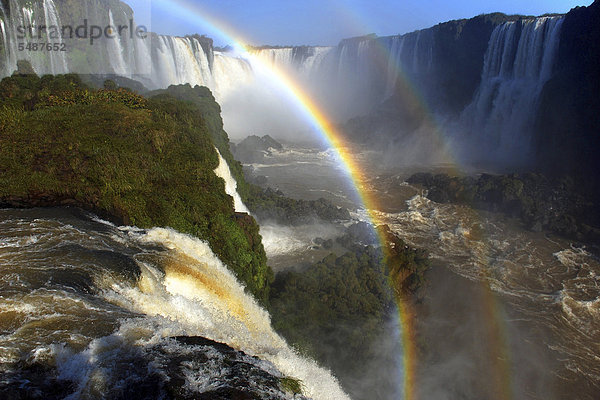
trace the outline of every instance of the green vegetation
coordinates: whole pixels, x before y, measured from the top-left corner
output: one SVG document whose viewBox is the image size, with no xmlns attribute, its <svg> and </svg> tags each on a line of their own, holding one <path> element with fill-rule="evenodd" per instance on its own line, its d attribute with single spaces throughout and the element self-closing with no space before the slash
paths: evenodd
<svg viewBox="0 0 600 400">
<path fill-rule="evenodd" d="M 199 86 L 192 87 L 188 84 L 184 85 L 172 85 L 167 89 L 150 92 L 146 96 L 157 99 L 166 98 L 175 98 L 190 105 L 195 107 L 200 113 L 211 135 L 214 144 L 228 164 L 232 174 L 238 185 L 238 192 L 244 201 L 249 197 L 249 186 L 244 178 L 242 166 L 233 156 L 230 150 L 230 144 L 228 136 L 223 127 L 223 121 L 221 117 L 221 109 L 208 88 Z"/>
<path fill-rule="evenodd" d="M 282 390 L 288 393 L 294 394 L 302 394 L 302 382 L 303 381 L 288 377 L 284 377 L 279 379 Z"/>
<path fill-rule="evenodd" d="M 238 185 L 237 190 L 246 205 L 254 215 L 261 220 L 270 220 L 285 224 L 297 224 L 309 222 L 315 218 L 319 218 L 326 221 L 343 220 L 351 218 L 348 211 L 337 207 L 330 202 L 324 199 L 313 201 L 297 200 L 285 197 L 282 193 L 267 189 L 265 190 L 256 185 L 248 184 L 244 176 L 242 164 L 235 159 L 230 149 L 230 144 L 228 136 L 224 130 L 220 107 L 207 87 L 194 86 L 187 85 L 173 85 L 166 89 L 154 91 L 147 94 L 151 98 L 157 100 L 164 98 L 175 98 L 199 110 L 210 132 L 215 145 L 228 164 L 232 174 Z"/>
<path fill-rule="evenodd" d="M 393 311 L 395 299 L 414 292 L 422 285 L 424 272 L 428 267 L 427 254 L 420 250 L 411 249 L 385 226 L 378 229 L 388 245 L 383 252 L 371 246 L 356 246 L 349 252 L 339 257 L 332 253 L 305 271 L 299 272 L 291 271 L 278 274 L 273 285 L 270 310 L 274 326 L 291 344 L 333 370 L 344 385 L 349 386 L 364 373 L 364 366 L 372 358 L 373 346 L 384 333 L 385 326 Z"/>
<path fill-rule="evenodd" d="M 337 207 L 332 203 L 325 199 L 311 200 L 299 200 L 286 197 L 282 192 L 273 190 L 269 188 L 263 189 L 255 185 L 249 185 L 249 195 L 246 200 L 246 204 L 255 216 L 261 221 L 274 221 L 282 224 L 291 225 L 296 225 L 311 222 L 318 218 L 324 221 L 349 220 L 350 215 L 347 209 Z"/>
<path fill-rule="evenodd" d="M 600 215 L 591 195 L 581 189 L 586 186 L 567 176 L 553 180 L 541 174 L 531 173 L 503 175 L 495 175 L 483 174 L 476 179 L 471 177 L 452 177 L 442 174 L 418 173 L 408 179 L 409 183 L 421 185 L 428 189 L 428 198 L 439 203 L 452 203 L 467 204 L 476 208 L 504 213 L 511 216 L 520 218 L 527 227 L 534 231 L 548 230 L 566 237 L 596 244 L 600 238 Z"/>
<path fill-rule="evenodd" d="M 225 193 L 224 182 L 212 172 L 219 165 L 214 145 L 231 157 L 227 147 L 228 139 L 220 123 L 219 108 L 211 96 L 205 95 L 200 102 L 183 102 L 167 94 L 148 99 L 123 89 L 111 90 L 94 90 L 85 86 L 76 75 L 50 76 L 16 75 L 0 81 L 0 206 L 30 207 L 37 206 L 76 205 L 116 219 L 120 223 L 131 224 L 144 228 L 159 226 L 170 227 L 208 241 L 213 250 L 259 300 L 266 301 L 273 276 L 268 266 L 257 225 L 253 218 L 234 215 L 232 198 Z M 240 167 L 236 177 L 244 188 L 244 182 Z M 193 89 L 205 93 L 208 89 Z"/>
</svg>

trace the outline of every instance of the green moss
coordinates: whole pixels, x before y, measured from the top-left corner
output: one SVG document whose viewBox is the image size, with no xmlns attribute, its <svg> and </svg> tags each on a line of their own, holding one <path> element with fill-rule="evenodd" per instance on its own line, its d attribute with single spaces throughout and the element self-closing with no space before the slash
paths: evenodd
<svg viewBox="0 0 600 400">
<path fill-rule="evenodd" d="M 338 207 L 329 201 L 323 198 L 316 200 L 299 200 L 285 197 L 283 193 L 268 188 L 264 189 L 258 186 L 251 184 L 247 186 L 248 190 L 248 196 L 245 202 L 247 206 L 256 217 L 261 221 L 273 221 L 287 225 L 298 225 L 311 222 L 317 219 L 330 222 L 338 220 L 350 220 L 350 215 L 347 209 Z"/>
<path fill-rule="evenodd" d="M 332 370 L 342 383 L 348 387 L 364 373 L 364 366 L 375 357 L 373 351 L 382 335 L 386 334 L 384 327 L 394 308 L 395 299 L 417 290 L 423 284 L 423 275 L 428 266 L 428 259 L 425 252 L 409 248 L 404 242 L 385 227 L 379 227 L 381 233 L 391 245 L 385 252 L 370 246 L 356 246 L 352 251 L 340 256 L 331 254 L 301 273 L 293 271 L 279 273 L 273 285 L 270 307 L 274 327 L 294 346 Z"/>
<path fill-rule="evenodd" d="M 302 381 L 300 380 L 288 377 L 282 377 L 279 381 L 281 389 L 287 393 L 298 394 L 302 394 Z"/>
<path fill-rule="evenodd" d="M 227 162 L 231 171 L 232 175 L 236 180 L 238 184 L 238 191 L 243 200 L 246 201 L 251 197 L 250 189 L 244 177 L 242 166 L 233 156 L 230 150 L 228 136 L 223 127 L 223 122 L 221 116 L 221 108 L 208 88 L 199 86 L 192 87 L 190 84 L 183 85 L 172 85 L 168 88 L 163 90 L 159 90 L 148 93 L 148 97 L 152 97 L 158 99 L 171 97 L 187 103 L 196 107 L 199 109 L 212 137 L 214 143 L 223 157 Z"/>
<path fill-rule="evenodd" d="M 119 222 L 146 228 L 157 226 L 169 227 L 207 241 L 213 250 L 259 300 L 266 301 L 272 276 L 255 222 L 251 217 L 239 218 L 234 213 L 232 198 L 225 193 L 224 182 L 213 173 L 218 164 L 214 137 L 226 138 L 224 132 L 213 133 L 206 117 L 221 118 L 210 113 L 219 111 L 216 103 L 207 106 L 211 111 L 203 110 L 199 104 L 185 103 L 168 96 L 148 100 L 125 90 L 92 90 L 85 87 L 76 76 L 38 77 L 13 76 L 0 81 L 0 204 L 24 206 L 74 204 L 114 218 Z"/>
</svg>

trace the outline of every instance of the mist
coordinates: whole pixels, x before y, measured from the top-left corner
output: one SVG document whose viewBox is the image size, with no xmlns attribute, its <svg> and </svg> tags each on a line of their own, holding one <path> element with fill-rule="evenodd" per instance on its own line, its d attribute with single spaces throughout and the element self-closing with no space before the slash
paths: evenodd
<svg viewBox="0 0 600 400">
<path fill-rule="evenodd" d="M 300 139 L 298 132 L 305 132 L 304 135 L 310 135 L 310 125 L 300 113 L 297 108 L 280 90 L 273 87 L 271 81 L 264 80 L 257 77 L 254 81 L 241 86 L 228 93 L 221 102 L 224 127 L 231 139 L 235 141 L 241 140 L 250 135 L 269 135 L 280 140 L 284 139 L 291 140 Z"/>
<path fill-rule="evenodd" d="M 288 261 L 295 256 L 303 257 L 303 253 L 308 252 L 313 253 L 306 257 L 312 261 L 318 261 L 317 254 L 329 253 L 332 249 L 324 249 L 325 251 L 317 252 L 319 245 L 315 243 L 315 239 L 330 240 L 334 241 L 337 237 L 342 235 L 344 231 L 343 227 L 339 225 L 317 222 L 295 226 L 287 226 L 268 221 L 260 221 L 260 232 L 265 250 L 272 264 L 278 265 L 278 257 Z"/>
<path fill-rule="evenodd" d="M 507 398 L 524 399 L 553 399 L 564 398 L 555 391 L 559 382 L 553 372 L 557 366 L 556 358 L 552 359 L 544 344 L 551 335 L 519 316 L 509 302 L 495 294 L 481 282 L 471 281 L 454 274 L 442 266 L 437 266 L 428 276 L 428 288 L 424 303 L 419 307 L 418 324 L 419 342 L 422 346 L 423 359 L 418 360 L 418 384 L 420 398 L 435 400 L 472 399 L 476 398 L 495 399 Z"/>
<path fill-rule="evenodd" d="M 219 100 L 222 106 L 225 129 L 234 140 L 239 140 L 251 135 L 269 135 L 279 140 L 296 143 L 318 140 L 321 133 L 309 113 L 300 106 L 293 89 L 284 87 L 277 79 L 273 79 L 274 70 L 280 70 L 305 93 L 330 122 L 337 126 L 337 130 L 343 130 L 343 125 L 351 118 L 367 114 L 379 105 L 383 88 L 381 82 L 374 86 L 373 77 L 378 74 L 374 71 L 370 71 L 368 76 L 361 75 L 363 71 L 352 64 L 357 61 L 355 55 L 340 61 L 339 48 L 316 47 L 307 49 L 308 48 L 269 48 L 252 51 L 248 58 L 249 62 L 252 67 L 252 81 L 242 81 L 231 90 L 227 90 Z"/>
<path fill-rule="evenodd" d="M 481 16 L 469 20 L 465 28 L 457 21 L 404 35 L 385 37 L 366 36 L 342 40 L 336 47 L 309 47 L 263 48 L 252 51 L 254 79 L 251 85 L 239 87 L 222 100 L 226 128 L 236 140 L 254 134 L 268 134 L 277 139 L 298 142 L 313 134 L 315 126 L 294 100 L 292 93 L 274 84 L 272 66 L 282 71 L 306 93 L 348 142 L 365 145 L 380 152 L 383 160 L 391 166 L 432 165 L 450 163 L 496 169 L 530 167 L 537 157 L 536 142 L 540 133 L 536 131 L 538 109 L 542 103 L 544 86 L 551 79 L 558 52 L 558 44 L 563 21 L 562 17 L 543 17 L 515 22 L 508 19 L 493 26 L 489 24 L 490 17 Z M 460 53 L 462 57 L 449 57 L 445 46 Z M 460 31 L 457 37 L 449 37 L 447 29 Z"/>
<path fill-rule="evenodd" d="M 362 79 L 359 71 L 348 68 L 332 75 L 329 67 L 323 66 L 322 70 L 312 71 L 300 66 L 295 69 L 287 65 L 287 74 L 297 81 L 335 125 L 335 129 L 350 143 L 368 143 L 370 149 L 378 151 L 379 164 L 385 168 L 444 164 L 454 162 L 448 154 L 463 146 L 459 141 L 452 142 L 434 116 L 428 115 L 422 104 L 415 104 L 415 89 L 405 84 L 397 84 L 394 90 L 386 89 L 381 81 L 375 84 L 373 77 Z M 300 109 L 289 91 L 273 83 L 273 79 L 262 68 L 254 66 L 253 80 L 241 82 L 237 87 L 226 92 L 220 100 L 225 129 L 233 141 L 240 141 L 251 135 L 263 136 L 268 135 L 283 143 L 318 147 L 324 144 L 322 134 L 308 115 Z M 389 91 L 389 97 L 381 96 L 383 91 Z M 324 64 L 334 62 L 323 60 Z"/>
</svg>

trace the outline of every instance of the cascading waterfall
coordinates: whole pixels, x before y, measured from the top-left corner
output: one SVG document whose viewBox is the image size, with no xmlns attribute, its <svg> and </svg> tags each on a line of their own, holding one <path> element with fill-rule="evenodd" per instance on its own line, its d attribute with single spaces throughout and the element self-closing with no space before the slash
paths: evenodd
<svg viewBox="0 0 600 400">
<path fill-rule="evenodd" d="M 149 40 L 140 38 L 135 35 L 133 42 L 133 59 L 135 63 L 135 68 L 131 74 L 146 85 L 150 86 L 150 84 L 153 80 L 154 69 L 152 63 L 147 61 L 152 60 L 152 39 Z"/>
<path fill-rule="evenodd" d="M 232 368 L 230 359 L 219 354 L 218 348 L 187 344 L 176 337 L 206 338 L 229 346 L 246 354 L 243 362 L 272 375 L 292 377 L 302 381 L 304 395 L 316 399 L 347 399 L 335 378 L 315 362 L 297 355 L 272 328 L 269 314 L 248 294 L 232 273 L 214 254 L 207 243 L 169 229 L 157 228 L 146 231 L 131 227 L 118 227 L 75 210 L 55 209 L 0 210 L 0 258 L 3 268 L 0 307 L 4 313 L 0 321 L 0 361 L 1 389 L 14 385 L 31 387 L 29 393 L 62 390 L 67 392 L 60 398 L 122 398 L 124 390 L 148 390 L 148 385 L 158 390 L 146 395 L 138 393 L 135 397 L 162 398 L 166 389 L 160 384 L 184 367 L 181 385 L 191 397 L 217 390 L 232 376 L 244 379 L 246 372 Z M 277 384 L 264 387 L 252 381 L 246 390 L 261 393 L 260 398 L 291 398 L 283 393 L 274 393 Z M 15 365 L 19 360 L 46 368 L 41 378 L 35 371 Z M 175 368 L 171 361 L 179 361 Z"/>
<path fill-rule="evenodd" d="M 9 10 L 14 10 L 14 15 L 6 10 L 3 6 L 2 2 L 0 2 L 0 27 L 2 31 L 2 48 L 0 54 L 1 58 L 0 63 L 1 67 L 0 71 L 3 76 L 10 75 L 16 68 L 17 63 L 16 56 L 16 38 L 13 26 L 15 22 L 21 23 L 24 19 L 25 11 L 13 0 L 11 0 L 9 4 Z"/>
<path fill-rule="evenodd" d="M 311 53 L 307 55 L 304 61 L 300 67 L 300 71 L 304 74 L 308 76 L 312 73 L 319 70 L 320 66 L 329 52 L 332 50 L 332 47 L 311 47 Z"/>
<path fill-rule="evenodd" d="M 156 67 L 159 73 L 158 82 L 159 86 L 167 86 L 170 84 L 181 84 L 188 83 L 192 85 L 200 85 L 211 86 L 211 74 L 207 55 L 195 38 L 186 38 L 163 36 L 159 36 L 157 57 L 155 58 L 156 62 Z"/>
<path fill-rule="evenodd" d="M 49 51 L 50 71 L 54 74 L 59 74 L 68 72 L 68 68 L 66 58 L 63 51 Z M 45 21 L 45 25 L 49 26 L 61 27 L 61 22 L 56 7 L 53 0 L 43 0 L 43 6 Z M 62 41 L 60 37 L 56 38 L 52 38 L 49 34 L 47 38 L 47 43 L 56 44 L 60 44 Z"/>
<path fill-rule="evenodd" d="M 214 54 L 212 48 L 201 44 L 197 37 L 174 37 L 151 34 L 145 39 L 133 35 L 132 39 L 127 35 L 99 40 L 94 44 L 94 53 L 105 54 L 107 59 L 102 62 L 92 61 L 93 65 L 86 65 L 84 60 L 78 59 L 76 70 L 69 70 L 69 52 L 52 51 L 46 52 L 17 52 L 17 26 L 53 26 L 62 27 L 60 13 L 53 0 L 43 0 L 31 3 L 18 0 L 10 0 L 9 12 L 0 7 L 0 76 L 10 75 L 16 68 L 18 59 L 30 61 L 37 74 L 57 74 L 69 72 L 83 73 L 114 74 L 136 79 L 151 89 L 163 88 L 173 84 L 181 84 L 202 85 L 211 88 L 218 99 L 222 100 L 227 94 L 246 82 L 252 81 L 252 70 L 249 61 L 236 56 L 218 52 Z M 100 25 L 109 24 L 113 26 L 121 24 L 130 18 L 127 10 L 116 7 L 107 10 L 93 22 Z M 48 38 L 49 43 L 62 43 L 62 38 Z M 82 21 L 69 21 L 78 25 Z"/>
<path fill-rule="evenodd" d="M 563 17 L 541 17 L 539 18 L 507 22 L 496 27 L 492 34 L 485 57 L 481 85 L 471 105 L 467 107 L 462 118 L 467 126 L 472 126 L 478 136 L 483 133 L 482 137 L 489 145 L 499 148 L 503 154 L 509 152 L 514 155 L 525 156 L 529 150 L 529 141 L 527 133 L 531 131 L 539 97 L 545 83 L 550 79 L 558 47 Z"/>
<path fill-rule="evenodd" d="M 430 29 L 407 34 L 380 38 L 369 36 L 345 40 L 335 47 L 295 47 L 256 49 L 253 53 L 264 61 L 292 73 L 313 96 L 328 110 L 329 114 L 340 120 L 367 113 L 372 107 L 382 102 L 391 96 L 402 73 L 411 77 L 418 88 L 428 83 L 428 74 L 432 73 L 434 65 L 434 35 Z"/>
<path fill-rule="evenodd" d="M 398 81 L 399 77 L 398 66 L 400 65 L 401 55 L 403 54 L 405 42 L 405 36 L 400 36 L 398 37 L 393 37 L 388 40 L 387 46 L 390 50 L 390 57 L 388 61 L 387 71 L 386 86 L 387 88 L 385 96 L 388 97 L 392 95 Z"/>
<path fill-rule="evenodd" d="M 408 34 L 383 38 L 379 39 L 379 44 L 384 52 L 389 55 L 384 73 L 386 78 L 385 85 L 385 93 L 384 98 L 390 97 L 393 93 L 398 83 L 402 73 L 411 77 L 414 84 L 418 86 L 425 86 L 428 80 L 420 77 L 432 73 L 434 63 L 434 57 L 433 53 L 434 45 L 434 36 L 432 30 L 424 30 Z"/>
<path fill-rule="evenodd" d="M 160 35 L 154 35 L 149 49 L 147 41 L 139 40 L 136 46 L 136 58 L 140 64 L 145 60 L 146 64 L 151 60 L 151 74 L 140 73 L 139 79 L 149 88 L 163 88 L 173 84 L 189 84 L 193 86 L 198 85 L 209 87 L 217 99 L 222 101 L 228 94 L 244 84 L 252 81 L 252 69 L 249 62 L 242 58 L 220 52 L 215 52 L 211 49 L 205 49 L 196 37 L 175 37 Z M 138 47 L 143 53 L 138 55 Z"/>
<path fill-rule="evenodd" d="M 126 288 L 113 285 L 114 294 L 113 301 L 149 315 L 161 316 L 182 324 L 183 329 L 227 344 L 235 348 L 273 363 L 282 373 L 302 380 L 305 394 L 313 399 L 343 399 L 347 398 L 333 377 L 314 362 L 298 356 L 271 327 L 269 314 L 259 306 L 252 297 L 247 294 L 233 275 L 212 252 L 205 242 L 166 229 L 153 229 L 139 239 L 144 242 L 160 244 L 173 251 L 175 256 L 166 262 L 164 275 L 150 266 L 142 267 L 142 274 L 137 288 Z"/>
<path fill-rule="evenodd" d="M 302 46 L 297 47 L 269 48 L 261 48 L 253 50 L 252 54 L 268 64 L 276 66 L 280 68 L 282 67 L 290 71 L 295 71 L 305 78 L 310 78 L 316 73 L 318 73 L 322 63 L 325 58 L 335 47 L 319 46 L 312 47 Z"/>
<path fill-rule="evenodd" d="M 212 72 L 212 86 L 209 86 L 218 100 L 224 100 L 229 93 L 233 93 L 239 88 L 254 82 L 254 73 L 250 62 L 244 58 L 234 56 L 220 52 L 214 52 L 214 62 Z"/>
<path fill-rule="evenodd" d="M 411 79 L 413 85 L 425 92 L 432 90 L 428 85 L 438 68 L 435 57 L 434 28 L 406 34 L 381 38 L 367 37 L 344 40 L 336 47 L 314 47 L 306 46 L 254 49 L 252 54 L 268 64 L 275 65 L 291 72 L 334 118 L 341 120 L 366 113 L 392 95 L 402 75 Z M 482 82 L 472 103 L 462 114 L 463 126 L 472 126 L 502 148 L 514 148 L 515 137 L 530 128 L 538 96 L 544 84 L 551 76 L 563 17 L 540 17 L 507 22 L 497 26 L 491 37 L 482 74 Z M 133 42 L 123 39 L 104 40 L 106 49 L 98 48 L 108 54 L 106 73 L 114 73 L 137 79 L 150 89 L 163 88 L 173 84 L 203 85 L 209 87 L 224 106 L 228 99 L 256 82 L 257 77 L 251 60 L 233 52 L 218 52 L 197 36 L 179 37 L 152 35 L 148 41 L 136 37 Z M 10 0 L 11 15 L 0 8 L 0 38 L 2 42 L 3 68 L 2 74 L 7 75 L 14 71 L 17 62 L 15 27 L 19 24 L 43 24 L 60 25 L 59 13 L 53 0 L 45 0 L 31 4 L 16 0 Z M 48 61 L 25 54 L 38 73 L 59 73 L 68 70 L 68 62 L 64 53 L 49 52 Z M 112 24 L 130 16 L 124 9 L 107 9 L 107 21 Z"/>
<path fill-rule="evenodd" d="M 0 55 L 4 55 L 0 61 L 0 73 L 3 76 L 9 74 L 8 65 L 10 65 L 10 61 L 8 59 L 10 52 L 8 47 L 9 45 L 8 37 L 5 23 L 6 15 L 0 1 L 0 47 Z"/>
<path fill-rule="evenodd" d="M 124 49 L 122 45 L 120 34 L 114 38 L 108 40 L 107 49 L 109 57 L 109 61 L 112 67 L 115 74 L 123 76 L 130 76 L 129 70 L 126 63 L 124 56 Z M 115 21 L 113 15 L 112 10 L 109 10 L 109 22 L 110 26 L 115 26 Z"/>
<path fill-rule="evenodd" d="M 10 0 L 9 4 L 10 8 L 6 10 L 0 4 L 0 29 L 2 44 L 0 70 L 3 76 L 10 75 L 17 68 L 17 60 L 21 59 L 29 61 L 38 74 L 61 74 L 69 71 L 69 66 L 65 52 L 57 51 L 18 51 L 17 27 L 34 27 L 34 33 L 38 35 L 35 27 L 48 26 L 61 27 L 61 20 L 57 8 L 53 0 L 44 0 L 40 3 L 21 2 L 17 0 Z M 44 32 L 40 41 L 38 38 L 19 40 L 25 44 L 32 42 L 40 42 L 52 44 L 62 43 L 61 37 L 55 38 Z"/>
<path fill-rule="evenodd" d="M 294 48 L 290 47 L 288 48 L 275 48 L 259 49 L 253 52 L 259 57 L 270 64 L 280 66 L 284 66 L 290 68 L 294 66 L 294 60 L 293 58 Z"/>
<path fill-rule="evenodd" d="M 217 152 L 219 159 L 219 165 L 214 171 L 217 176 L 221 178 L 225 181 L 225 189 L 226 193 L 232 197 L 234 201 L 234 208 L 236 212 L 245 213 L 250 213 L 246 206 L 244 204 L 237 190 L 237 183 L 232 175 L 229 167 L 226 161 L 222 156 L 218 149 L 214 148 Z"/>
<path fill-rule="evenodd" d="M 287 253 L 301 248 L 305 248 L 309 245 L 311 236 L 317 227 L 313 226 L 304 228 L 310 231 L 310 234 L 304 233 L 304 235 L 292 229 L 272 224 L 265 226 L 261 224 L 260 232 L 265 250 L 270 257 Z M 218 149 L 216 149 L 219 159 L 219 166 L 214 171 L 216 175 L 224 180 L 225 184 L 225 192 L 233 198 L 234 202 L 234 210 L 237 212 L 251 214 L 243 202 L 237 190 L 237 184 L 226 161 L 222 156 Z"/>
</svg>

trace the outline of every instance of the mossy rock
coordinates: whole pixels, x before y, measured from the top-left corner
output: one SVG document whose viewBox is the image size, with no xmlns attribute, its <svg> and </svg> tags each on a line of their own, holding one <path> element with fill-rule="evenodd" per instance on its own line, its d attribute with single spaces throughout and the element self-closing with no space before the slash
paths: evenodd
<svg viewBox="0 0 600 400">
<path fill-rule="evenodd" d="M 256 222 L 248 215 L 241 221 L 235 216 L 232 198 L 226 194 L 223 180 L 213 173 L 218 164 L 215 137 L 225 146 L 228 141 L 224 132 L 210 132 L 215 127 L 206 119 L 219 120 L 218 107 L 212 98 L 205 98 L 205 105 L 181 101 L 167 95 L 159 98 L 147 99 L 127 90 L 88 89 L 75 75 L 44 77 L 16 75 L 0 81 L 0 205 L 21 207 L 75 205 L 109 217 L 116 222 L 146 228 L 157 226 L 168 227 L 206 240 L 217 255 L 260 301 L 266 301 L 273 275 L 266 263 L 266 258 Z"/>
</svg>

